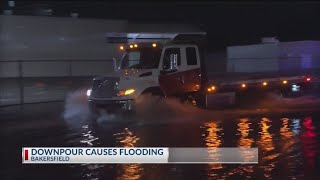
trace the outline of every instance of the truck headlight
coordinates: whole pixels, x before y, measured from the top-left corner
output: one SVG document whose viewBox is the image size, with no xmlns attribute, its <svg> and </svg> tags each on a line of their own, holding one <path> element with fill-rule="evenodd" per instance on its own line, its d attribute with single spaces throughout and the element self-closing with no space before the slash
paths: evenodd
<svg viewBox="0 0 320 180">
<path fill-rule="evenodd" d="M 119 91 L 117 95 L 120 96 L 124 96 L 129 95 L 135 92 L 135 89 L 126 89 L 128 90 L 123 90 Z"/>
<path fill-rule="evenodd" d="M 91 89 L 88 89 L 86 93 L 88 97 L 89 95 L 90 97 L 92 90 Z"/>
</svg>

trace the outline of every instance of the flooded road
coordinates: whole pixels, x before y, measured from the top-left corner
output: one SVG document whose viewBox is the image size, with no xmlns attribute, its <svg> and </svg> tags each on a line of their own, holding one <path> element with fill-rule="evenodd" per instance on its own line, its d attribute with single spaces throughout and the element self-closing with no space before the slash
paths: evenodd
<svg viewBox="0 0 320 180">
<path fill-rule="evenodd" d="M 86 107 L 85 100 L 80 98 L 71 104 L 65 103 L 53 103 L 8 107 L 0 109 L 2 146 L 3 164 L 1 168 L 1 179 L 123 179 L 231 179 L 235 178 L 244 179 L 320 179 L 320 111 L 315 110 L 299 112 L 295 110 L 291 111 L 276 110 L 272 111 L 264 109 L 209 111 L 201 110 L 191 107 L 186 108 L 173 102 L 168 102 L 162 106 L 142 106 L 143 111 L 132 117 L 102 113 L 97 119 L 92 119 Z M 168 165 L 144 164 L 109 165 L 101 164 L 61 165 L 41 165 L 21 164 L 21 149 L 25 146 L 42 146 L 51 147 L 60 146 L 97 147 L 258 147 L 260 151 L 260 161 L 258 165 L 227 165 L 223 164 L 191 165 L 172 164 Z"/>
</svg>

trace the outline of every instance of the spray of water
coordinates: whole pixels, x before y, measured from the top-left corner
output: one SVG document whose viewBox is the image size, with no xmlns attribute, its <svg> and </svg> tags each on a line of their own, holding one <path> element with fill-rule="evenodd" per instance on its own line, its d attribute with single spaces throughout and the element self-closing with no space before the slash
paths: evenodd
<svg viewBox="0 0 320 180">
<path fill-rule="evenodd" d="M 270 93 L 266 98 L 260 105 L 261 106 L 265 107 L 271 110 L 275 110 L 277 109 L 282 111 L 299 110 L 303 110 L 307 109 L 314 110 L 319 110 L 320 100 L 320 98 L 315 96 L 309 95 L 302 96 L 294 98 L 286 98 L 276 94 L 272 93 Z"/>
<path fill-rule="evenodd" d="M 182 103 L 178 100 L 174 98 L 160 98 L 147 95 L 141 97 L 136 100 L 136 114 L 131 116 L 123 116 L 123 114 L 111 114 L 102 109 L 98 114 L 98 117 L 94 119 L 97 123 L 109 122 L 118 123 L 129 122 L 156 123 L 204 121 L 217 119 L 234 118 L 241 116 L 255 115 L 260 114 L 274 113 L 296 111 L 319 107 L 320 103 L 320 99 L 312 96 L 304 96 L 296 98 L 284 98 L 275 94 L 270 94 L 262 103 L 257 104 L 256 108 L 244 109 L 207 110 L 196 107 L 189 103 Z M 79 90 L 69 94 L 67 97 L 65 107 L 64 117 L 67 122 L 73 126 L 86 124 L 90 120 L 91 114 L 89 108 L 85 90 Z"/>
<path fill-rule="evenodd" d="M 87 123 L 88 120 L 90 116 L 90 111 L 88 105 L 88 100 L 86 95 L 86 91 L 82 89 L 76 91 L 68 94 L 65 100 L 65 110 L 63 116 L 66 123 L 73 126 L 74 127 L 80 127 Z"/>
<path fill-rule="evenodd" d="M 70 92 L 67 96 L 65 100 L 65 108 L 63 116 L 66 123 L 71 126 L 74 127 L 82 127 L 92 122 L 92 120 L 97 121 L 95 122 L 101 123 L 107 121 L 111 121 L 115 119 L 116 118 L 114 114 L 107 113 L 105 110 L 101 109 L 98 113 L 99 117 L 94 117 L 95 113 L 94 115 L 90 110 L 88 102 L 88 98 L 86 95 L 86 89 L 80 89 L 73 92 Z M 94 119 L 91 118 L 96 118 Z"/>
<path fill-rule="evenodd" d="M 271 93 L 261 102 L 256 104 L 256 106 L 249 108 L 232 108 L 220 110 L 214 109 L 209 110 L 201 109 L 192 105 L 191 103 L 182 103 L 178 100 L 173 98 L 163 99 L 159 99 L 149 96 L 145 96 L 140 99 L 137 104 L 138 117 L 142 117 L 140 119 L 151 122 L 162 122 L 166 121 L 175 122 L 184 122 L 205 121 L 219 119 L 229 119 L 236 118 L 242 116 L 246 116 L 263 114 L 282 113 L 304 111 L 310 111 L 319 110 L 320 104 L 320 98 L 313 96 L 303 96 L 295 98 L 285 98 L 281 96 L 276 94 Z"/>
</svg>

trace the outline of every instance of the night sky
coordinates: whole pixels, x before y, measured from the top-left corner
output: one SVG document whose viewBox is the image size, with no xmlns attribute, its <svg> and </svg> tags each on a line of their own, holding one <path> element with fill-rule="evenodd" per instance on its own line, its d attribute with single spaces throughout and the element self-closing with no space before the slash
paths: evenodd
<svg viewBox="0 0 320 180">
<path fill-rule="evenodd" d="M 320 40 L 320 3 L 314 2 L 271 2 L 212 2 L 214 3 L 204 2 L 200 3 L 196 1 L 192 2 L 182 2 L 176 1 L 160 3 L 160 0 L 156 3 L 147 2 L 125 2 L 121 0 L 115 1 L 104 1 L 70 1 L 66 2 L 58 1 L 16 1 L 15 14 L 28 15 L 34 15 L 38 8 L 50 8 L 54 10 L 53 16 L 70 16 L 70 11 L 80 13 L 80 17 L 116 19 L 127 19 L 133 21 L 175 22 L 190 23 L 199 26 L 207 32 L 211 48 L 217 50 L 221 50 L 230 45 L 237 45 L 257 43 L 260 42 L 261 37 L 270 36 L 276 36 L 281 41 L 312 40 Z"/>
</svg>

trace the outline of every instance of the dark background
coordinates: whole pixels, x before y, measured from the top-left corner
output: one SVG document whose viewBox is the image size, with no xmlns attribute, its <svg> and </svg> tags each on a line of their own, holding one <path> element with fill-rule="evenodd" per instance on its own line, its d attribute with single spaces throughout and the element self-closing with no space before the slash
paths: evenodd
<svg viewBox="0 0 320 180">
<path fill-rule="evenodd" d="M 319 23 L 320 15 L 320 2 L 289 2 L 265 2 L 249 1 L 245 2 L 217 1 L 170 1 L 137 1 L 133 2 L 121 0 L 98 1 L 94 0 L 86 1 L 32 1 L 16 0 L 14 9 L 7 6 L 7 0 L 2 0 L 1 4 L 2 10 L 7 9 L 12 9 L 14 15 L 43 15 L 42 10 L 49 9 L 53 10 L 50 16 L 70 16 L 71 12 L 79 13 L 79 18 L 96 18 L 119 19 L 127 19 L 131 21 L 156 22 L 178 22 L 195 24 L 208 33 L 210 47 L 214 50 L 221 50 L 230 45 L 239 45 L 256 43 L 260 42 L 261 37 L 272 36 L 276 36 L 281 41 L 316 40 L 320 40 L 320 27 Z"/>
</svg>

